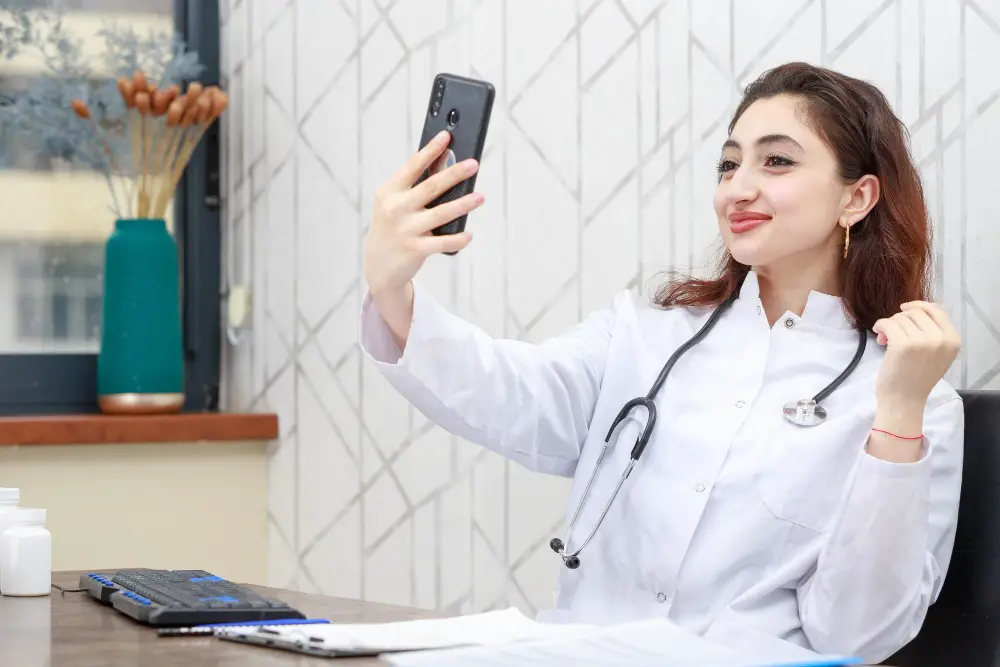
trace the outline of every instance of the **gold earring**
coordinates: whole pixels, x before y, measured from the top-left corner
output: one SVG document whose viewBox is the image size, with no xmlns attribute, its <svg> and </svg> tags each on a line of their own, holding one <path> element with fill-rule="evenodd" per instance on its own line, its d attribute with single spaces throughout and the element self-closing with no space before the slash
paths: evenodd
<svg viewBox="0 0 1000 667">
<path fill-rule="evenodd" d="M 850 241 L 850 228 L 848 225 L 845 229 L 844 247 L 843 256 L 845 258 L 847 258 Z"/>
</svg>

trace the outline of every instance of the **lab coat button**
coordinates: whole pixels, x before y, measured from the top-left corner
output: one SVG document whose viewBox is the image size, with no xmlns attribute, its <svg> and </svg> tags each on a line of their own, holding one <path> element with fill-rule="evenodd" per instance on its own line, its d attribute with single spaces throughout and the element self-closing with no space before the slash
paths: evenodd
<svg viewBox="0 0 1000 667">
<path fill-rule="evenodd" d="M 758 304 L 756 311 L 757 309 L 757 314 L 760 315 L 762 314 L 762 307 L 759 305 Z"/>
<path fill-rule="evenodd" d="M 695 491 L 698 493 L 702 493 L 705 489 L 705 485 L 701 483 L 698 483 L 695 487 Z"/>
<path fill-rule="evenodd" d="M 664 592 L 659 592 L 657 595 L 657 600 L 659 603 L 663 603 L 667 601 L 667 596 Z"/>
<path fill-rule="evenodd" d="M 785 319 L 784 323 L 785 327 L 789 329 L 793 327 L 794 325 L 794 319 L 790 317 L 789 317 Z"/>
<path fill-rule="evenodd" d="M 744 400 L 737 400 L 735 403 L 735 407 L 739 409 L 739 408 L 743 408 L 746 404 Z"/>
</svg>

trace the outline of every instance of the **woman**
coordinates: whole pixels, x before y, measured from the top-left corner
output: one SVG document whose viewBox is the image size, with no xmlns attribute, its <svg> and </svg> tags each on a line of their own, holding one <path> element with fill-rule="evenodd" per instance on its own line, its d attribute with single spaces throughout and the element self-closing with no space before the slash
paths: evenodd
<svg viewBox="0 0 1000 667">
<path fill-rule="evenodd" d="M 961 399 L 942 379 L 959 350 L 959 338 L 943 309 L 926 300 L 930 227 L 918 173 L 907 152 L 904 129 L 880 91 L 865 82 L 798 62 L 773 69 L 747 88 L 721 150 L 714 206 L 726 251 L 715 279 L 672 279 L 648 306 L 626 292 L 563 336 L 537 345 L 494 338 L 445 311 L 410 282 L 428 254 L 464 248 L 471 236 L 432 237 L 429 230 L 484 203 L 480 193 L 427 211 L 423 205 L 476 170 L 476 164 L 460 164 L 411 189 L 416 178 L 446 147 L 442 137 L 417 154 L 380 190 L 367 243 L 365 273 L 370 289 L 362 310 L 361 345 L 397 390 L 440 426 L 537 471 L 575 477 L 569 516 L 578 505 L 616 414 L 629 399 L 646 394 L 665 360 L 704 325 L 720 305 L 725 306 L 713 330 L 678 359 L 655 401 L 658 418 L 644 453 L 575 569 L 563 569 L 554 610 L 565 619 L 603 623 L 659 614 L 694 632 L 737 647 L 770 637 L 812 650 L 882 661 L 914 637 L 942 585 L 952 550 L 960 489 L 964 422 Z M 605 457 L 567 550 L 573 553 L 594 527 L 648 417 L 636 409 L 618 430 L 618 443 Z M 860 348 L 861 360 L 840 386 L 820 402 L 829 417 L 811 429 L 790 423 L 782 413 L 788 400 L 813 396 L 843 372 Z"/>
</svg>

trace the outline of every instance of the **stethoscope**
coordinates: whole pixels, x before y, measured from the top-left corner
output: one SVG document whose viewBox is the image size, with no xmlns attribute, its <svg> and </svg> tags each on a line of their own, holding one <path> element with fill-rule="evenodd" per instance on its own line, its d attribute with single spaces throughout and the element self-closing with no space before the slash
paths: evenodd
<svg viewBox="0 0 1000 667">
<path fill-rule="evenodd" d="M 735 302 L 738 291 L 716 308 L 704 325 L 669 357 L 647 394 L 628 401 L 619 411 L 608 432 L 593 471 L 569 523 L 565 539 L 553 538 L 549 546 L 558 554 L 569 569 L 577 569 L 580 564 L 579 555 L 593 539 L 612 506 L 621 488 L 637 463 L 648 443 L 656 421 L 656 409 L 654 401 L 676 361 L 709 333 L 724 313 Z M 648 419 L 631 452 L 630 459 L 595 525 L 581 545 L 572 552 L 566 553 L 577 521 L 588 498 L 592 486 L 607 452 L 612 434 L 626 417 L 636 408 L 645 408 Z M 851 361 L 837 377 L 813 397 L 790 401 L 783 406 L 783 414 L 788 421 L 798 426 L 809 427 L 818 425 L 826 419 L 827 413 L 820 403 L 836 390 L 855 369 L 860 362 L 866 349 L 868 334 L 863 328 L 858 328 L 858 347 Z"/>
</svg>

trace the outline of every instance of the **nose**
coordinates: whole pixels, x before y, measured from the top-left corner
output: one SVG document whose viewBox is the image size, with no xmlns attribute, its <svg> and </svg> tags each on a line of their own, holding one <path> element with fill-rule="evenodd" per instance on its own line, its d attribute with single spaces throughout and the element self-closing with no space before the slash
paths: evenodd
<svg viewBox="0 0 1000 667">
<path fill-rule="evenodd" d="M 723 179 L 720 183 L 720 187 L 723 191 L 724 198 L 728 204 L 735 204 L 755 201 L 759 194 L 759 184 L 753 170 L 741 166 L 731 173 L 729 179 Z"/>
</svg>

